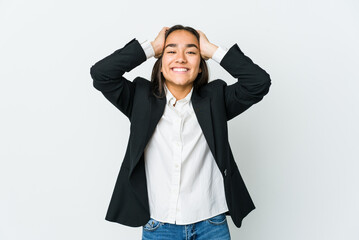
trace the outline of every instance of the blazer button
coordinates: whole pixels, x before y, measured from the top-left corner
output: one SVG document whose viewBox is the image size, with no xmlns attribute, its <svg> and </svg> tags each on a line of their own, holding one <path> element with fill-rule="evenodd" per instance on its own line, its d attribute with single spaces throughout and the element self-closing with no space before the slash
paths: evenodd
<svg viewBox="0 0 359 240">
<path fill-rule="evenodd" d="M 224 170 L 224 175 L 227 176 L 227 169 Z"/>
</svg>

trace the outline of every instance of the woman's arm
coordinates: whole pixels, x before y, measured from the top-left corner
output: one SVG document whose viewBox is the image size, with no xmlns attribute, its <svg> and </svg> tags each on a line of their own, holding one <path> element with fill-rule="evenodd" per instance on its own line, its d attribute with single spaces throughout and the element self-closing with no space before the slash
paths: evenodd
<svg viewBox="0 0 359 240">
<path fill-rule="evenodd" d="M 245 56 L 236 43 L 235 45 L 230 48 L 220 62 L 220 65 L 230 73 L 235 78 L 237 78 L 237 82 L 228 86 L 224 81 L 224 94 L 227 116 L 227 120 L 230 120 L 246 110 L 254 104 L 262 100 L 262 98 L 268 93 L 271 83 L 270 75 L 264 70 L 252 61 L 249 57 Z M 216 50 L 216 46 L 208 41 L 207 37 L 201 31 L 197 30 L 200 35 L 200 47 L 201 55 L 205 58 L 211 58 Z"/>
<path fill-rule="evenodd" d="M 99 61 L 92 66 L 90 70 L 90 73 L 93 80 L 93 85 L 97 90 L 101 91 L 106 98 L 123 113 L 130 119 L 132 108 L 134 93 L 135 93 L 136 81 L 132 82 L 123 77 L 123 74 L 130 71 L 141 64 L 147 59 L 144 50 L 136 39 L 133 39 L 122 48 L 117 50 L 108 56 Z M 162 52 L 164 41 L 164 33 L 169 28 L 164 27 L 154 41 L 151 43 L 155 51 L 155 56 L 162 54 Z"/>
</svg>

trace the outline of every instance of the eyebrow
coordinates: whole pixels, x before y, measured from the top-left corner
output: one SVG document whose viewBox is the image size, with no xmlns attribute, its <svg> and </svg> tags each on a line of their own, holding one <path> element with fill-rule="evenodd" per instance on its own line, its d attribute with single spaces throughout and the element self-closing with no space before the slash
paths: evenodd
<svg viewBox="0 0 359 240">
<path fill-rule="evenodd" d="M 197 45 L 193 44 L 187 44 L 185 45 L 188 49 L 190 47 L 194 47 L 198 49 Z M 177 44 L 168 44 L 168 46 L 167 44 L 165 48 L 170 47 L 177 47 Z"/>
</svg>

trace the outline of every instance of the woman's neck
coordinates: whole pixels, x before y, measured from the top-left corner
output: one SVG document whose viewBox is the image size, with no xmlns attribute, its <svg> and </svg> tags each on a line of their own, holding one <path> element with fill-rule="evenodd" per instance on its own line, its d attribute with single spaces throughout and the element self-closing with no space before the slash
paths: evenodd
<svg viewBox="0 0 359 240">
<path fill-rule="evenodd" d="M 186 97 L 191 90 L 193 85 L 193 84 L 188 85 L 184 86 L 178 85 L 168 84 L 167 82 L 165 83 L 168 89 L 176 99 L 176 100 L 180 100 Z"/>
</svg>

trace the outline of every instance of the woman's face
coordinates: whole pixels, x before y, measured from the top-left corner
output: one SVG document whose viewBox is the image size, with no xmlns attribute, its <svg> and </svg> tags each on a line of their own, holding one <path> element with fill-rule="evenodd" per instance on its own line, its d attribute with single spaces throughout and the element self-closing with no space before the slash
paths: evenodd
<svg viewBox="0 0 359 240">
<path fill-rule="evenodd" d="M 198 40 L 193 34 L 185 30 L 177 30 L 169 34 L 166 40 L 162 58 L 162 66 L 161 71 L 163 75 L 166 80 L 166 85 L 173 85 L 180 86 L 184 87 L 193 85 L 193 82 L 201 71 L 200 67 L 199 69 L 201 59 Z"/>
</svg>

